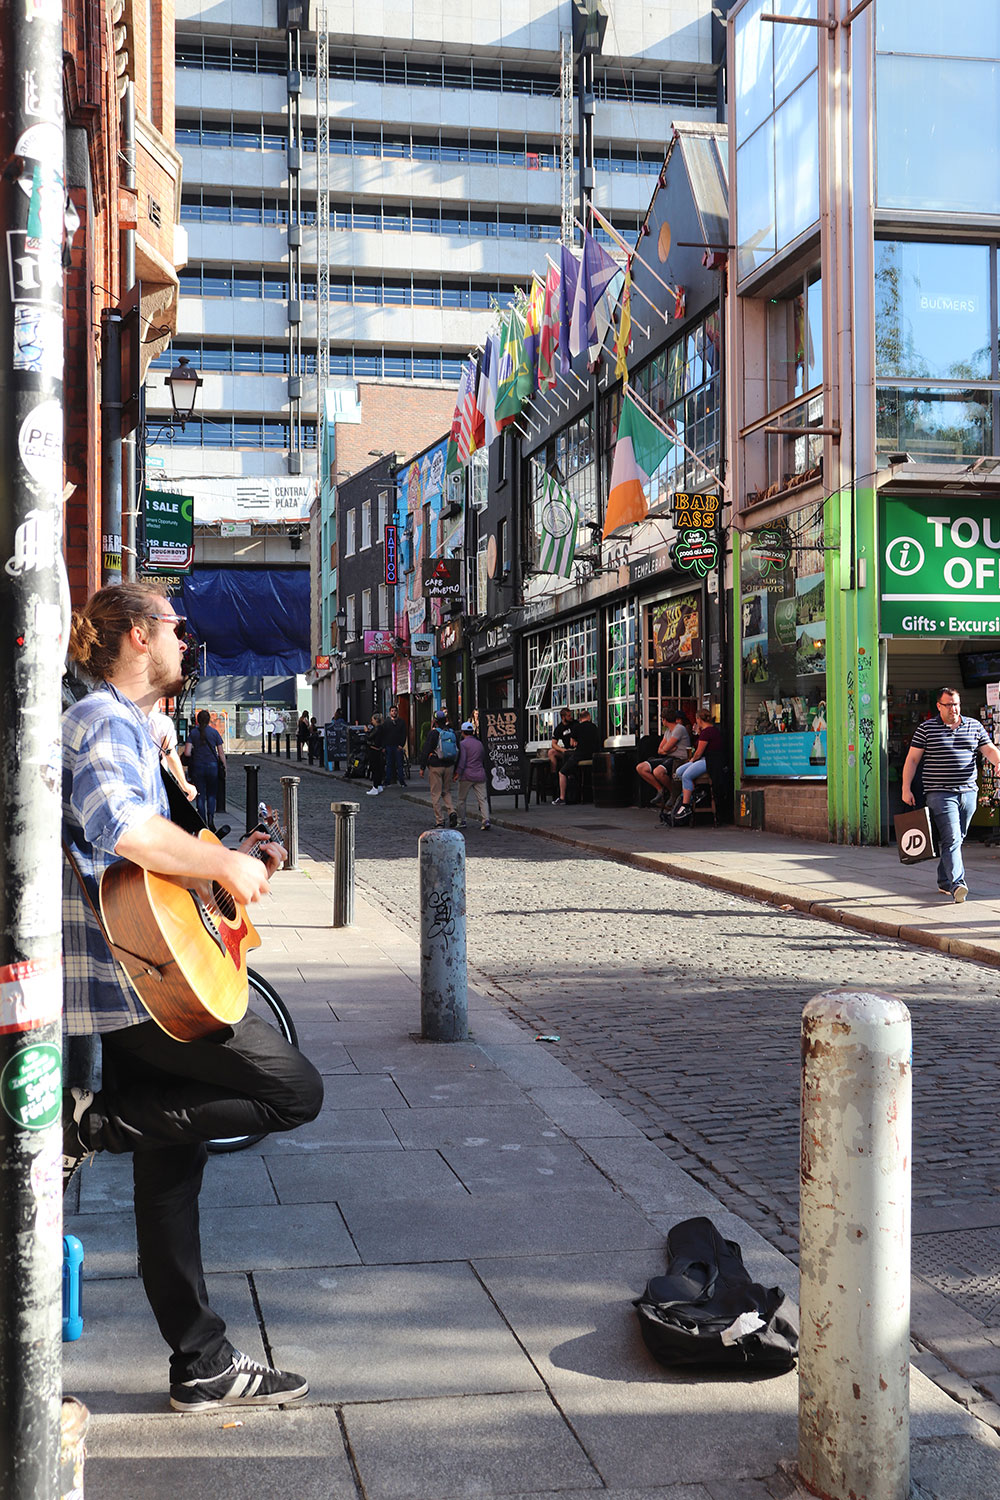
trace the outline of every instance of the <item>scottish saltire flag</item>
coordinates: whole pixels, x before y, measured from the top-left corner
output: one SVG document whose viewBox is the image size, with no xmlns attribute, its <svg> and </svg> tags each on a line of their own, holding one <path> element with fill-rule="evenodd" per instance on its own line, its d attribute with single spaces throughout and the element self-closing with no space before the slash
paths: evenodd
<svg viewBox="0 0 1000 1500">
<path fill-rule="evenodd" d="M 561 373 L 565 375 L 570 372 L 572 360 L 570 349 L 570 333 L 573 307 L 580 270 L 580 264 L 570 248 L 562 245 L 560 257 L 560 280 L 558 305 L 559 333 L 558 347 Z"/>
<path fill-rule="evenodd" d="M 613 462 L 603 532 L 603 539 L 620 527 L 642 520 L 648 511 L 646 493 L 651 477 L 673 446 L 669 437 L 647 417 L 629 397 L 626 389 L 624 393 Z"/>
<path fill-rule="evenodd" d="M 558 307 L 560 279 L 559 270 L 550 265 L 545 283 L 538 360 L 538 390 L 545 391 L 556 385 L 556 362 L 559 344 L 559 311 Z"/>
<path fill-rule="evenodd" d="M 550 475 L 545 474 L 543 484 L 540 525 L 539 570 L 565 578 L 571 577 L 575 552 L 579 515 L 577 503 L 567 490 L 559 485 Z"/>
<path fill-rule="evenodd" d="M 570 354 L 575 357 L 592 346 L 599 349 L 609 324 L 609 315 L 606 310 L 601 314 L 598 310 L 608 285 L 620 271 L 618 263 L 609 256 L 592 236 L 585 234 L 582 261 L 574 298 L 569 343 Z"/>
</svg>

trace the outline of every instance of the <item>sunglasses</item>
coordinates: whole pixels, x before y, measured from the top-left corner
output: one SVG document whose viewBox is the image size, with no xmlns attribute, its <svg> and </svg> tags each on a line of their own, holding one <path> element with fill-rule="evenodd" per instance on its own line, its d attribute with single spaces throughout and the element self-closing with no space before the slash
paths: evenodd
<svg viewBox="0 0 1000 1500">
<path fill-rule="evenodd" d="M 159 614 L 153 614 L 150 618 L 169 622 L 173 624 L 174 633 L 178 639 L 183 640 L 186 633 L 186 616 L 173 614 L 169 615 Z"/>
</svg>

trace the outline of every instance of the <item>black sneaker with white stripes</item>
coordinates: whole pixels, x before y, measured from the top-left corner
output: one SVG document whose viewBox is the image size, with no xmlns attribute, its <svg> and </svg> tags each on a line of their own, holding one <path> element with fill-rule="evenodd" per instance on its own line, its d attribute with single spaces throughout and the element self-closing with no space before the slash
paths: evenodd
<svg viewBox="0 0 1000 1500">
<path fill-rule="evenodd" d="M 231 1365 L 217 1375 L 174 1384 L 170 1388 L 170 1404 L 173 1409 L 185 1413 L 209 1410 L 225 1406 L 246 1406 L 273 1407 L 297 1400 L 308 1393 L 308 1382 L 300 1375 L 272 1369 L 235 1350 Z"/>
</svg>

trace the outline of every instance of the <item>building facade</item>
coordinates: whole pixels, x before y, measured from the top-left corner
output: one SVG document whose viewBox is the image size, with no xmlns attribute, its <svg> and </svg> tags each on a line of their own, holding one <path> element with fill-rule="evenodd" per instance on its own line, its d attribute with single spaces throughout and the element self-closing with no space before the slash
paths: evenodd
<svg viewBox="0 0 1000 1500">
<path fill-rule="evenodd" d="M 741 791 L 761 793 L 766 827 L 854 842 L 886 841 L 900 803 L 900 771 L 914 727 L 933 711 L 938 686 L 964 689 L 963 710 L 993 720 L 985 687 L 1000 680 L 1000 584 L 997 573 L 1000 372 L 997 333 L 998 186 L 993 79 L 1000 59 L 1000 20 L 994 6 L 972 3 L 945 15 L 925 0 L 882 0 L 851 18 L 848 0 L 810 0 L 798 13 L 831 23 L 828 31 L 773 22 L 761 0 L 742 0 L 729 21 L 731 152 L 730 471 L 734 521 L 733 626 L 737 649 L 735 752 Z M 978 820 L 994 820 L 985 789 Z"/>
</svg>

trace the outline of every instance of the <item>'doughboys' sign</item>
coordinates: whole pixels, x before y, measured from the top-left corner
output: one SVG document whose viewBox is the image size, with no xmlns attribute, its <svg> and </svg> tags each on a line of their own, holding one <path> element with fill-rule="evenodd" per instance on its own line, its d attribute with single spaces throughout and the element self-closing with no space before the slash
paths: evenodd
<svg viewBox="0 0 1000 1500">
<path fill-rule="evenodd" d="M 883 497 L 880 502 L 880 631 L 891 636 L 956 637 L 1000 634 L 1000 514 L 994 502 L 957 497 L 915 501 L 897 497 Z"/>
</svg>

